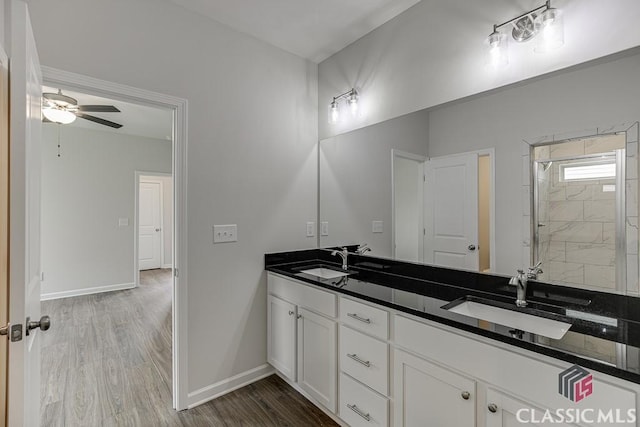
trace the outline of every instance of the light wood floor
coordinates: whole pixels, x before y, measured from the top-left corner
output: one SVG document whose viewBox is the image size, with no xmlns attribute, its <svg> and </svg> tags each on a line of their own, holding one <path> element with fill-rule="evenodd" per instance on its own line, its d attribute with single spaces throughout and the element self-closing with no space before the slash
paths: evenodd
<svg viewBox="0 0 640 427">
<path fill-rule="evenodd" d="M 41 426 L 89 427 L 98 426 L 293 426 L 336 426 L 333 421 L 279 378 L 272 376 L 188 411 L 176 412 L 171 407 L 171 270 L 152 270 L 141 273 L 141 287 L 131 290 L 120 291 L 42 302 L 42 312 L 51 316 L 52 328 L 42 335 L 41 392 Z"/>
</svg>

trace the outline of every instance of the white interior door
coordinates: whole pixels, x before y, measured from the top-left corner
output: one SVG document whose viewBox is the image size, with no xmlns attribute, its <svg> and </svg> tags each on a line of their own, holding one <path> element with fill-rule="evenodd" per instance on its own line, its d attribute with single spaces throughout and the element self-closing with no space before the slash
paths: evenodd
<svg viewBox="0 0 640 427">
<path fill-rule="evenodd" d="M 162 264 L 162 236 L 161 232 L 162 228 L 162 184 L 159 182 L 147 182 L 141 181 L 139 188 L 138 224 L 139 234 L 138 246 L 139 268 L 141 270 L 161 268 Z"/>
<path fill-rule="evenodd" d="M 41 93 L 42 81 L 39 61 L 25 1 L 10 0 L 5 18 L 10 20 L 9 46 L 10 60 L 10 204 L 9 322 L 12 328 L 22 324 L 22 340 L 15 341 L 13 336 L 9 349 L 8 426 L 39 426 L 40 390 L 40 330 L 34 329 L 27 335 L 27 317 L 34 321 L 40 321 L 40 213 Z"/>
<path fill-rule="evenodd" d="M 424 257 L 423 250 L 424 237 L 423 232 L 423 221 L 424 217 L 423 210 L 423 193 L 424 157 L 405 153 L 393 153 L 393 196 L 394 258 L 399 260 L 415 262 L 422 262 Z"/>
<path fill-rule="evenodd" d="M 460 269 L 478 270 L 479 266 L 478 249 L 478 154 L 472 153 L 430 159 L 425 164 L 425 259 L 425 263 Z"/>
</svg>

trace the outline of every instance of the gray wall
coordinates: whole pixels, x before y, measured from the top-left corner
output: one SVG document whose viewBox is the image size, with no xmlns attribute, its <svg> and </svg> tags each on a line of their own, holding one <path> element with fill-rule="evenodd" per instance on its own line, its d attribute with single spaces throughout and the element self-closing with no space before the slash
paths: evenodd
<svg viewBox="0 0 640 427">
<path fill-rule="evenodd" d="M 182 8 L 167 0 L 59 0 L 31 0 L 29 4 L 41 64 L 102 79 L 188 99 L 188 285 L 188 390 L 192 392 L 266 363 L 266 276 L 263 269 L 263 253 L 316 246 L 316 238 L 306 238 L 305 223 L 316 219 L 317 137 L 317 66 L 300 58 Z M 239 242 L 213 246 L 212 225 L 237 223 Z M 60 22 L 72 23 L 73 31 L 60 31 Z"/>
<path fill-rule="evenodd" d="M 134 246 L 135 170 L 171 173 L 172 157 L 170 141 L 139 137 L 67 126 L 60 126 L 61 157 L 57 158 L 58 126 L 46 123 L 43 128 L 42 179 L 42 269 L 45 276 L 42 287 L 43 298 L 67 296 L 69 292 L 88 292 L 92 288 L 104 286 L 134 284 Z M 130 225 L 121 227 L 118 223 L 119 218 L 127 218 Z"/>
<path fill-rule="evenodd" d="M 422 109 L 431 107 L 587 61 L 640 45 L 640 33 L 637 29 L 637 18 L 640 13 L 640 2 L 633 0 L 604 1 L 600 0 L 554 0 L 553 6 L 564 10 L 565 44 L 561 49 L 545 54 L 533 53 L 534 42 L 522 44 L 510 43 L 510 65 L 504 69 L 492 70 L 486 66 L 483 43 L 495 24 L 501 23 L 543 3 L 530 0 L 491 0 L 485 1 L 451 0 L 443 1 L 423 0 L 416 5 L 326 60 L 319 65 L 319 133 L 321 139 Z M 347 90 L 355 86 L 361 93 L 363 116 L 337 125 L 329 125 L 327 121 L 327 108 L 332 97 Z"/>
<path fill-rule="evenodd" d="M 368 243 L 372 250 L 372 255 L 387 257 L 392 256 L 392 222 L 391 149 L 397 149 L 414 154 L 426 156 L 428 131 L 428 112 L 421 111 L 365 128 L 324 140 L 320 141 L 320 221 L 328 221 L 330 233 L 328 237 L 321 237 L 320 243 L 322 247 L 344 244 L 357 244 Z M 383 233 L 372 233 L 372 223 L 374 221 L 383 221 Z"/>
<path fill-rule="evenodd" d="M 572 70 L 499 91 L 464 102 L 460 102 L 431 111 L 429 115 L 429 156 L 434 157 L 487 148 L 495 146 L 496 160 L 496 250 L 497 272 L 508 274 L 521 267 L 522 223 L 522 142 L 546 135 L 559 134 L 610 126 L 640 120 L 640 52 L 633 55 Z"/>
</svg>

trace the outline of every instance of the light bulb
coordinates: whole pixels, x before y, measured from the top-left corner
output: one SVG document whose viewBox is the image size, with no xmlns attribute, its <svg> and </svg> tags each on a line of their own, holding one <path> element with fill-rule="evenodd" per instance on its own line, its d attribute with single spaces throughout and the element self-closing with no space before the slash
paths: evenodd
<svg viewBox="0 0 640 427">
<path fill-rule="evenodd" d="M 561 11 L 555 8 L 548 8 L 535 19 L 535 26 L 537 34 L 537 44 L 533 51 L 539 53 L 544 53 L 561 47 L 564 43 L 564 32 L 562 15 Z"/>
<path fill-rule="evenodd" d="M 71 112 L 66 110 L 53 107 L 46 107 L 42 109 L 43 115 L 49 120 L 56 123 L 63 124 L 68 124 L 73 123 L 76 119 L 76 115 Z"/>
<path fill-rule="evenodd" d="M 352 116 L 356 117 L 358 113 L 358 95 L 354 88 L 348 98 L 348 101 L 350 109 Z"/>
<path fill-rule="evenodd" d="M 338 123 L 339 119 L 339 105 L 338 103 L 335 99 L 330 103 L 329 108 L 328 120 L 329 124 L 334 124 Z"/>
<path fill-rule="evenodd" d="M 486 57 L 487 64 L 493 68 L 500 68 L 508 65 L 508 39 L 505 34 L 503 34 L 496 30 L 487 37 L 485 44 L 485 48 L 487 52 Z"/>
</svg>

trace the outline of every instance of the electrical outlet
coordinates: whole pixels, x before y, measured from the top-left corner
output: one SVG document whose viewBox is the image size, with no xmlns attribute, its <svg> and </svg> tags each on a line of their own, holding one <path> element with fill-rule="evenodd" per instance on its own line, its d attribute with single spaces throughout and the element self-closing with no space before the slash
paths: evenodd
<svg viewBox="0 0 640 427">
<path fill-rule="evenodd" d="M 321 236 L 328 236 L 329 234 L 329 224 L 327 221 L 323 221 L 322 223 L 321 221 Z"/>
<path fill-rule="evenodd" d="M 238 240 L 237 235 L 237 225 L 233 224 L 229 225 L 213 225 L 213 242 L 218 243 L 235 242 Z"/>
<path fill-rule="evenodd" d="M 372 221 L 372 232 L 375 233 L 383 233 L 383 221 Z"/>
<path fill-rule="evenodd" d="M 315 223 L 313 222 L 307 222 L 306 225 L 306 236 L 309 237 L 314 237 L 315 235 Z"/>
</svg>

